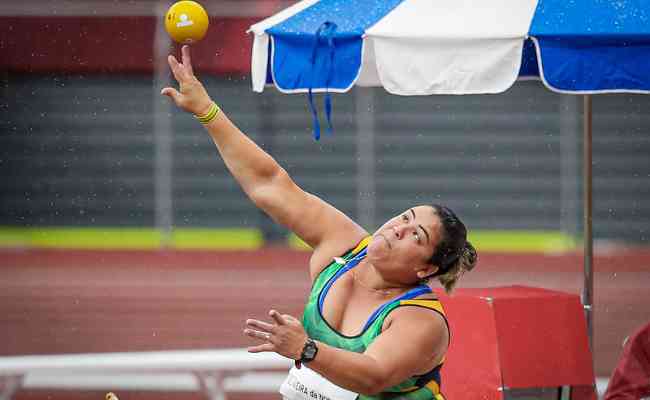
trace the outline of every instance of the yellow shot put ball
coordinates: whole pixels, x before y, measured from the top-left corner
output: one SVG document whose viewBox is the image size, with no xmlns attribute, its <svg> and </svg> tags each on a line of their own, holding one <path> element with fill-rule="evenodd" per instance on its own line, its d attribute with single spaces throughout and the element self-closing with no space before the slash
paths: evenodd
<svg viewBox="0 0 650 400">
<path fill-rule="evenodd" d="M 172 39 L 178 43 L 185 44 L 192 44 L 202 40 L 207 31 L 209 23 L 209 19 L 206 11 L 198 2 L 183 0 L 175 3 L 170 7 L 165 16 L 165 28 Z"/>
<path fill-rule="evenodd" d="M 108 392 L 105 397 L 105 400 L 119 400 L 117 396 L 113 393 L 112 392 Z"/>
</svg>

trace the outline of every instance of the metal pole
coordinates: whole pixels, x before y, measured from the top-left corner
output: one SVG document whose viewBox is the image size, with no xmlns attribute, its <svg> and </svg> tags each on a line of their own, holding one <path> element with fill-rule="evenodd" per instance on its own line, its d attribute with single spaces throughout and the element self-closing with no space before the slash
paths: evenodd
<svg viewBox="0 0 650 400">
<path fill-rule="evenodd" d="M 591 95 L 583 95 L 583 165 L 583 169 L 584 223 L 583 229 L 584 247 L 584 284 L 582 298 L 586 318 L 590 349 L 593 352 L 594 333 L 593 328 L 593 248 L 592 225 L 592 102 Z"/>
<path fill-rule="evenodd" d="M 171 104 L 170 100 L 160 95 L 160 90 L 164 87 L 169 85 L 169 77 L 166 59 L 170 45 L 170 40 L 165 31 L 163 23 L 166 10 L 166 2 L 156 2 L 156 13 L 157 19 L 154 43 L 154 59 L 153 122 L 155 154 L 154 162 L 155 226 L 161 234 L 161 247 L 169 247 L 172 243 L 173 212 L 172 205 L 172 134 L 170 114 Z"/>
<path fill-rule="evenodd" d="M 355 95 L 355 102 L 357 125 L 357 212 L 359 224 L 366 229 L 370 231 L 374 230 L 375 218 L 376 191 L 375 184 L 375 146 L 374 133 L 375 129 L 374 112 L 374 91 L 370 88 L 357 88 Z"/>
</svg>

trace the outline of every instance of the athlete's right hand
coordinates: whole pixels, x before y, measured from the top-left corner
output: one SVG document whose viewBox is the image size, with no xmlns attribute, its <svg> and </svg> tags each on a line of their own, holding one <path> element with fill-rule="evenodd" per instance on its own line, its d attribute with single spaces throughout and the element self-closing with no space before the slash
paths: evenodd
<svg viewBox="0 0 650 400">
<path fill-rule="evenodd" d="M 213 103 L 201 82 L 195 77 L 192 67 L 189 46 L 185 45 L 181 47 L 182 63 L 179 63 L 173 55 L 168 55 L 168 62 L 174 77 L 179 84 L 179 91 L 171 87 L 166 87 L 161 90 L 161 94 L 170 97 L 178 107 L 184 110 L 197 115 L 205 115 Z"/>
</svg>

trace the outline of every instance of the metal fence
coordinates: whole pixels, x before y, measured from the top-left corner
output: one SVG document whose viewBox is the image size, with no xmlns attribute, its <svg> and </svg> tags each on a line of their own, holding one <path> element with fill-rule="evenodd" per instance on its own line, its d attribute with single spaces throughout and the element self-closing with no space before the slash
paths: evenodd
<svg viewBox="0 0 650 400">
<path fill-rule="evenodd" d="M 283 95 L 271 90 L 259 95 L 252 92 L 247 78 L 204 76 L 209 91 L 238 125 L 277 159 L 305 189 L 321 196 L 371 229 L 396 212 L 416 203 L 440 202 L 452 206 L 473 229 L 506 230 L 556 230 L 574 234 L 580 231 L 580 197 L 581 106 L 576 97 L 550 93 L 537 82 L 523 82 L 499 96 L 446 96 L 408 98 L 389 95 L 378 89 L 357 89 L 348 95 L 333 95 L 334 134 L 316 142 L 311 135 L 311 115 L 304 95 Z M 0 198 L 0 224 L 7 226 L 153 226 L 242 227 L 262 228 L 271 238 L 285 235 L 283 229 L 271 228 L 268 220 L 250 203 L 224 167 L 210 138 L 191 117 L 171 107 L 166 98 L 157 97 L 161 80 L 145 75 L 47 75 L 5 74 L 2 84 L 0 139 L 0 175 L 3 181 Z M 650 190 L 649 98 L 632 95 L 607 95 L 594 98 L 594 223 L 596 239 L 647 242 L 646 228 L 650 225 L 650 209 L 644 199 Z"/>
</svg>

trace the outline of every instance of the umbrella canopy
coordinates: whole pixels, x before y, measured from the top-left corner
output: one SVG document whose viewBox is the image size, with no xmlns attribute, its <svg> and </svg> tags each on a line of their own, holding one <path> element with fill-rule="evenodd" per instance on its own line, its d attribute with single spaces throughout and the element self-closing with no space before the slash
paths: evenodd
<svg viewBox="0 0 650 400">
<path fill-rule="evenodd" d="M 255 34 L 252 61 L 252 81 L 254 91 L 262 91 L 266 84 L 274 84 L 281 92 L 346 92 L 353 86 L 383 86 L 388 92 L 400 95 L 462 94 L 497 93 L 507 90 L 519 76 L 538 76 L 550 90 L 573 93 L 626 92 L 648 93 L 650 88 L 650 10 L 643 0 L 495 0 L 478 2 L 473 0 L 304 0 L 281 12 L 252 26 L 250 30 Z"/>
</svg>

